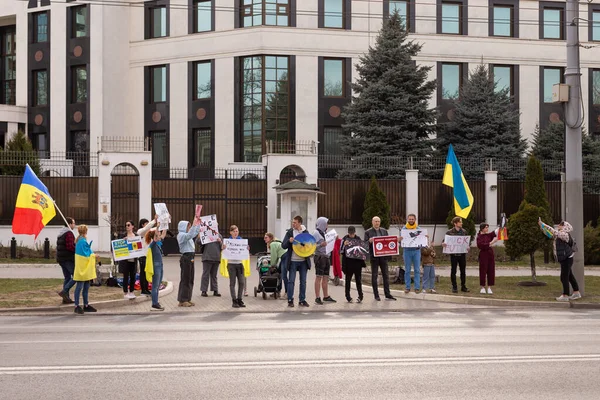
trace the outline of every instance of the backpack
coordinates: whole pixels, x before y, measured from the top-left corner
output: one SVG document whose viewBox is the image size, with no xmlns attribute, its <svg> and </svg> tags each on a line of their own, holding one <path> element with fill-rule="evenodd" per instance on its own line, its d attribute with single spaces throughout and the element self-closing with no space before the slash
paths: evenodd
<svg viewBox="0 0 600 400">
<path fill-rule="evenodd" d="M 572 236 L 569 233 L 569 240 L 567 244 L 571 248 L 572 252 L 578 252 L 578 249 L 577 244 L 574 240 Z"/>
</svg>

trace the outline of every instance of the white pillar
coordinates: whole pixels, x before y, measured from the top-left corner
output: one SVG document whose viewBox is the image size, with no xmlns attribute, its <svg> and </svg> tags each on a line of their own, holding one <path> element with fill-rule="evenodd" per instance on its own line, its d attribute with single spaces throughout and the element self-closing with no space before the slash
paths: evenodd
<svg viewBox="0 0 600 400">
<path fill-rule="evenodd" d="M 497 171 L 485 171 L 485 222 L 493 226 L 497 225 L 498 219 L 498 201 L 497 188 L 498 182 Z"/>
<path fill-rule="evenodd" d="M 416 214 L 418 219 L 419 204 L 418 183 L 419 182 L 418 175 L 418 170 L 405 170 L 406 176 L 406 215 L 411 214 Z"/>
<path fill-rule="evenodd" d="M 150 220 L 154 217 L 152 203 L 152 173 L 151 166 L 152 160 L 151 155 L 149 152 L 142 162 L 136 166 L 139 172 L 139 176 L 138 180 L 139 186 L 139 218 L 146 218 Z"/>
<path fill-rule="evenodd" d="M 105 153 L 98 153 L 99 166 L 98 175 L 98 251 L 110 251 L 111 227 L 109 217 L 111 214 L 111 206 L 110 202 L 111 198 L 111 172 L 115 165 L 102 165 L 103 160 L 107 160 L 110 164 L 110 161 Z"/>
</svg>

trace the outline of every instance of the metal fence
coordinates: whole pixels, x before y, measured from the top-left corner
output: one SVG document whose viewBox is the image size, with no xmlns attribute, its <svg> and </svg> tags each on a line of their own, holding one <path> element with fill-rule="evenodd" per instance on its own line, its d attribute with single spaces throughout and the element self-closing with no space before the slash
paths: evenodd
<svg viewBox="0 0 600 400">
<path fill-rule="evenodd" d="M 525 190 L 525 183 L 521 181 L 498 181 L 498 185 L 497 189 L 498 195 L 498 213 L 504 213 L 508 216 L 518 211 L 520 205 L 524 198 Z M 562 183 L 559 181 L 550 181 L 545 183 L 546 192 L 550 207 L 550 213 L 554 222 L 560 222 L 562 213 L 562 202 L 561 187 Z"/>
<path fill-rule="evenodd" d="M 419 198 L 419 208 L 418 212 L 419 218 L 419 222 L 423 224 L 445 224 L 447 218 L 453 205 L 453 199 L 452 188 L 443 185 L 441 180 L 424 180 L 420 179 L 418 184 Z M 474 204 L 472 210 L 476 222 L 485 221 L 485 181 L 472 181 L 468 183 L 474 198 Z"/>
<path fill-rule="evenodd" d="M 0 151 L 0 175 L 22 175 L 24 170 L 24 165 L 27 163 L 39 172 L 39 176 L 64 177 L 98 177 L 98 155 L 94 153 L 84 152 L 34 152 L 12 151 Z"/>
</svg>

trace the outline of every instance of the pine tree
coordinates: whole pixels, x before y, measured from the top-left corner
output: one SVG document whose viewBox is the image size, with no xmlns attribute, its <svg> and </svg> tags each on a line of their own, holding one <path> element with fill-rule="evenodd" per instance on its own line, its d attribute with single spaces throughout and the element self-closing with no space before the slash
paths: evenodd
<svg viewBox="0 0 600 400">
<path fill-rule="evenodd" d="M 458 159 L 475 156 L 479 159 L 497 158 L 516 159 L 522 157 L 527 145 L 526 140 L 521 138 L 519 116 L 519 110 L 512 104 L 508 87 L 500 90 L 492 78 L 486 66 L 480 65 L 471 74 L 461 90 L 460 96 L 455 102 L 454 118 L 440 127 L 437 142 L 440 154 L 446 154 L 449 144 L 452 144 Z M 503 168 L 500 173 L 510 173 L 510 169 Z"/>
<path fill-rule="evenodd" d="M 525 193 L 524 200 L 533 205 L 544 208 L 549 214 L 550 208 L 544 183 L 544 179 L 542 166 L 539 160 L 535 157 L 532 156 L 528 159 L 525 182 Z M 545 221 L 548 224 L 552 224 L 551 220 Z"/>
<path fill-rule="evenodd" d="M 25 170 L 25 164 L 29 164 L 35 174 L 39 176 L 40 170 L 39 158 L 31 143 L 23 131 L 19 131 L 6 143 L 6 147 L 4 152 L 0 154 L 2 158 L 0 161 L 2 175 L 11 175 L 16 176 L 23 175 Z"/>
<path fill-rule="evenodd" d="M 431 153 L 430 134 L 434 133 L 436 113 L 434 109 L 429 108 L 429 101 L 435 88 L 435 81 L 428 81 L 427 77 L 431 67 L 419 66 L 412 60 L 420 52 L 422 45 L 408 40 L 408 33 L 397 11 L 385 22 L 377 38 L 375 46 L 362 56 L 357 67 L 358 78 L 353 86 L 353 101 L 345 109 L 343 115 L 345 121 L 342 145 L 344 152 L 352 157 L 353 161 L 339 173 L 341 177 L 354 178 L 367 178 L 371 176 L 391 178 L 404 176 L 404 170 L 397 161 L 411 157 L 423 157 Z M 369 161 L 382 156 L 393 158 L 397 163 L 383 162 L 371 162 L 372 169 L 365 168 Z"/>
<path fill-rule="evenodd" d="M 381 220 L 381 226 L 386 229 L 389 229 L 390 223 L 390 207 L 387 201 L 385 193 L 380 189 L 374 176 L 373 178 L 372 176 L 369 190 L 366 195 L 364 205 L 364 210 L 362 215 L 363 219 L 362 225 L 366 230 L 372 226 L 372 218 L 377 215 Z"/>
</svg>

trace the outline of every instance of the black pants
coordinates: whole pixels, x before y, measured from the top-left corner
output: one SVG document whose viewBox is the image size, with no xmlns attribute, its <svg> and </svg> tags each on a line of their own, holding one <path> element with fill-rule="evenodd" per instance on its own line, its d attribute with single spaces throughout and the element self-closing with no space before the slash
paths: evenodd
<svg viewBox="0 0 600 400">
<path fill-rule="evenodd" d="M 147 282 L 145 271 L 146 257 L 141 257 L 137 260 L 139 260 L 140 272 L 140 284 L 142 293 L 144 293 L 149 292 L 148 287 L 148 280 Z"/>
<path fill-rule="evenodd" d="M 180 263 L 180 267 L 181 271 L 180 276 L 180 281 L 178 295 L 178 303 L 187 302 L 191 301 L 193 292 L 194 278 L 195 273 L 194 260 L 194 253 L 192 252 L 181 254 Z"/>
<path fill-rule="evenodd" d="M 135 289 L 136 273 L 136 263 L 125 260 L 121 262 L 121 268 L 123 275 L 123 289 L 124 293 L 128 293 L 128 291 L 133 293 Z"/>
<path fill-rule="evenodd" d="M 244 292 L 244 269 L 243 264 L 229 264 L 227 265 L 230 283 L 230 293 L 233 300 L 241 300 Z M 237 297 L 236 295 L 235 284 L 236 286 L 236 279 L 238 284 L 237 293 Z"/>
<path fill-rule="evenodd" d="M 566 260 L 560 261 L 561 271 L 560 277 L 563 288 L 563 294 L 567 296 L 570 294 L 569 284 L 571 285 L 574 291 L 579 291 L 578 284 L 572 272 L 573 258 L 567 258 Z"/>
<path fill-rule="evenodd" d="M 451 280 L 453 289 L 457 289 L 456 272 L 457 274 L 457 265 L 459 266 L 460 270 L 461 287 L 466 287 L 466 254 L 451 254 Z"/>
<path fill-rule="evenodd" d="M 372 273 L 372 285 L 374 297 L 378 299 L 379 294 L 377 282 L 378 274 L 378 270 L 380 267 L 381 271 L 383 280 L 384 291 L 386 298 L 391 296 L 389 285 L 389 276 L 387 259 L 383 257 L 371 257 L 370 261 Z"/>
<path fill-rule="evenodd" d="M 346 266 L 345 268 L 346 272 L 345 277 L 345 295 L 347 300 L 351 299 L 350 293 L 351 283 L 352 278 L 354 275 L 358 293 L 358 297 L 361 301 L 363 299 L 362 282 L 362 266 Z"/>
</svg>

